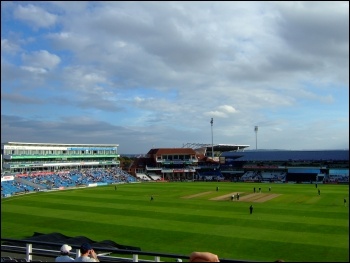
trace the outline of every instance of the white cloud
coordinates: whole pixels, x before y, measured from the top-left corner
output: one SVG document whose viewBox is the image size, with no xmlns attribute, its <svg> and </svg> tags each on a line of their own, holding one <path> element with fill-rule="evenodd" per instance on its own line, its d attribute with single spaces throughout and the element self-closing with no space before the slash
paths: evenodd
<svg viewBox="0 0 350 263">
<path fill-rule="evenodd" d="M 235 108 L 229 105 L 221 105 L 223 106 L 219 106 L 219 109 L 225 112 L 230 113 L 236 113 L 237 111 Z"/>
<path fill-rule="evenodd" d="M 55 24 L 57 20 L 57 16 L 46 11 L 40 7 L 30 4 L 25 6 L 19 5 L 14 11 L 14 17 L 18 19 L 26 21 L 33 25 L 35 27 L 42 27 L 44 28 L 49 27 Z"/>
<path fill-rule="evenodd" d="M 25 70 L 33 73 L 37 73 L 42 74 L 47 73 L 47 70 L 46 69 L 37 67 L 23 66 L 24 67 L 20 67 Z"/>
<path fill-rule="evenodd" d="M 14 43 L 7 39 L 1 39 L 1 52 L 10 53 L 15 53 L 19 51 L 20 49 L 20 47 L 15 43 Z"/>
<path fill-rule="evenodd" d="M 28 65 L 31 67 L 43 68 L 48 70 L 52 70 L 53 69 L 60 63 L 61 59 L 57 55 L 49 53 L 49 52 L 45 50 L 41 50 L 39 51 L 35 51 L 29 54 L 23 54 L 22 57 L 24 64 Z"/>
</svg>

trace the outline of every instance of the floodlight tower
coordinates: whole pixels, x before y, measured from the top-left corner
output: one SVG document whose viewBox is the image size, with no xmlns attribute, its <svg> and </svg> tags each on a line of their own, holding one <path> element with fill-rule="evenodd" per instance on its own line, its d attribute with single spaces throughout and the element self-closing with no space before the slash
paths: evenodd
<svg viewBox="0 0 350 263">
<path fill-rule="evenodd" d="M 256 135 L 256 151 L 257 149 L 257 136 L 258 130 L 258 126 L 255 126 L 254 130 Z"/>
<path fill-rule="evenodd" d="M 212 158 L 214 161 L 214 157 L 213 144 L 213 119 L 212 117 L 210 122 L 211 124 L 211 128 L 212 142 Z"/>
</svg>

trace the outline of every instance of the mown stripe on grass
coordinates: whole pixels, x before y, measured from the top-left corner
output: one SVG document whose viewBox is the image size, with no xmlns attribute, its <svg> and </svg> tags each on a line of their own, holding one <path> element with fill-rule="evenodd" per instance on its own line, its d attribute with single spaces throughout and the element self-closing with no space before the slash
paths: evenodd
<svg viewBox="0 0 350 263">
<path fill-rule="evenodd" d="M 24 207 L 29 207 L 42 209 L 47 208 L 49 209 L 54 208 L 75 211 L 92 211 L 93 208 L 96 213 L 99 211 L 106 214 L 124 214 L 140 213 L 140 211 L 150 212 L 151 214 L 158 213 L 158 216 L 168 217 L 172 217 L 177 214 L 181 214 L 182 220 L 187 220 L 185 214 L 199 222 L 204 221 L 210 221 L 214 224 L 220 223 L 224 220 L 235 220 L 240 222 L 250 220 L 249 209 L 240 204 L 236 204 L 220 207 L 213 205 L 202 206 L 190 204 L 162 202 L 139 201 L 139 202 L 128 201 L 120 202 L 108 202 L 104 199 L 90 200 L 83 199 L 73 202 L 66 199 L 49 197 L 44 200 L 21 200 L 15 203 L 22 204 L 22 207 L 15 207 L 14 210 L 24 209 Z M 311 225 L 329 226 L 340 227 L 348 226 L 348 211 L 342 207 L 344 211 L 330 214 L 326 212 L 316 212 L 309 209 L 297 211 L 284 207 L 270 208 L 256 207 L 253 216 L 270 222 L 277 225 L 281 224 L 283 228 L 287 222 L 290 226 L 294 226 L 298 228 L 299 223 L 308 223 L 312 229 Z M 3 205 L 3 209 L 11 209 L 14 204 Z"/>
<path fill-rule="evenodd" d="M 181 232 L 183 228 L 189 233 L 202 233 L 204 230 L 209 235 L 234 236 L 241 236 L 248 239 L 258 239 L 265 240 L 280 241 L 279 237 L 283 237 L 283 241 L 294 243 L 315 244 L 319 245 L 324 244 L 324 239 L 331 241 L 338 242 L 338 244 L 326 244 L 332 246 L 339 246 L 343 243 L 345 248 L 347 238 L 342 234 L 331 234 L 322 232 L 314 233 L 306 231 L 298 231 L 271 229 L 263 229 L 259 226 L 255 224 L 250 226 L 243 226 L 219 224 L 214 225 L 201 222 L 192 223 L 191 228 L 188 227 L 190 223 L 176 220 L 168 220 L 152 218 L 150 221 L 144 218 L 141 213 L 140 217 L 134 216 L 119 215 L 113 216 L 101 214 L 97 215 L 94 211 L 88 212 L 79 211 L 79 213 L 68 213 L 58 212 L 54 209 L 47 209 L 48 214 L 38 214 L 38 211 L 31 210 L 26 213 L 17 213 L 17 217 L 12 213 L 5 215 L 5 218 L 11 214 L 12 218 L 18 218 L 12 222 L 24 223 L 23 218 L 24 214 L 27 214 L 26 227 L 35 226 L 38 222 L 52 225 L 56 229 L 60 224 L 67 225 L 76 225 L 80 227 L 87 225 L 95 225 L 100 229 L 105 224 L 116 227 L 127 226 L 139 227 L 140 225 L 144 225 L 148 228 L 152 228 L 158 231 L 159 229 L 172 231 L 176 229 Z M 307 238 L 299 240 L 295 237 L 299 236 L 303 236 L 307 233 Z M 255 236 L 254 232 L 260 233 L 260 236 Z"/>
</svg>

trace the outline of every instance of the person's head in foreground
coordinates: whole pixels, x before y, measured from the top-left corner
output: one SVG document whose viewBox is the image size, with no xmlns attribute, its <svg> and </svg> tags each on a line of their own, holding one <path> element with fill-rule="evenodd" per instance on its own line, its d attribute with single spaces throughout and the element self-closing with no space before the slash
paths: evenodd
<svg viewBox="0 0 350 263">
<path fill-rule="evenodd" d="M 190 255 L 190 262 L 220 262 L 218 256 L 210 252 L 192 252 Z"/>
</svg>

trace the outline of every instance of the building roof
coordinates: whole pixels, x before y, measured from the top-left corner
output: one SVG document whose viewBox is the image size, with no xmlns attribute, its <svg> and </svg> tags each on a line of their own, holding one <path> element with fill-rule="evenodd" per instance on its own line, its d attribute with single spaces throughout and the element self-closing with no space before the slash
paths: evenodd
<svg viewBox="0 0 350 263">
<path fill-rule="evenodd" d="M 173 154 L 194 155 L 197 153 L 191 148 L 155 148 L 157 149 L 152 149 L 147 153 L 150 154 L 154 154 L 158 155 L 167 154 Z"/>
<path fill-rule="evenodd" d="M 60 143 L 41 143 L 23 142 L 5 142 L 0 144 L 3 146 L 5 145 L 24 146 L 100 146 L 104 147 L 109 146 L 113 146 L 115 147 L 120 145 L 118 144 L 80 144 L 74 143 L 76 144 Z"/>
<path fill-rule="evenodd" d="M 210 144 L 192 143 L 188 143 L 184 146 L 186 146 L 195 150 L 206 148 L 204 149 L 211 151 L 213 147 L 214 152 L 215 151 L 223 152 L 230 151 L 235 151 L 242 150 L 250 146 L 251 145 L 247 145 L 229 144 Z"/>
<path fill-rule="evenodd" d="M 313 150 L 305 151 L 297 150 L 299 151 L 283 150 L 260 150 L 256 151 L 232 152 L 223 152 L 220 157 L 232 158 L 236 161 L 349 161 L 349 150 Z"/>
</svg>

